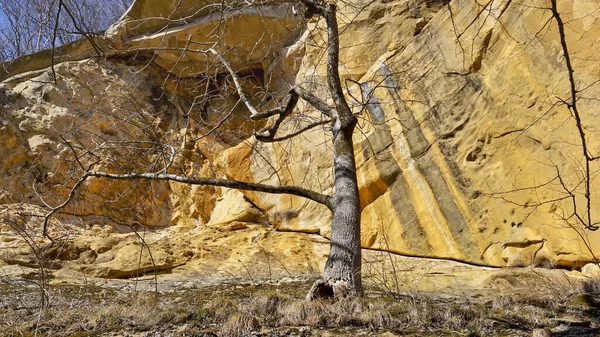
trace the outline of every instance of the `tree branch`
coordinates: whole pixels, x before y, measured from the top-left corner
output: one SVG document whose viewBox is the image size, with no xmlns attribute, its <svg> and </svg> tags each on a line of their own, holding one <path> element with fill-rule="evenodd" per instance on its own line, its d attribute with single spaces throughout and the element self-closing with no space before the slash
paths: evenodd
<svg viewBox="0 0 600 337">
<path fill-rule="evenodd" d="M 326 7 L 312 0 L 301 0 L 302 3 L 307 7 L 308 11 L 307 15 L 305 15 L 309 17 L 315 14 L 323 15 L 326 13 L 327 9 Z"/>
<path fill-rule="evenodd" d="M 76 19 L 72 13 L 66 5 L 63 0 L 59 0 L 59 6 L 62 6 L 65 10 L 65 11 L 71 19 L 75 28 L 88 40 L 98 56 L 103 56 L 103 52 L 101 48 L 97 45 L 92 36 L 79 27 L 79 26 Z"/>
<path fill-rule="evenodd" d="M 324 121 L 317 122 L 306 126 L 296 131 L 291 133 L 284 136 L 278 137 L 272 139 L 271 142 L 277 142 L 289 139 L 294 137 L 320 125 L 330 124 L 332 120 L 322 120 Z"/>
<path fill-rule="evenodd" d="M 335 108 L 328 105 L 322 100 L 313 94 L 309 92 L 305 89 L 299 86 L 295 86 L 291 89 L 297 93 L 300 97 L 322 113 L 331 118 L 335 113 Z"/>
<path fill-rule="evenodd" d="M 64 202 L 57 206 L 51 209 L 51 211 L 44 216 L 43 231 L 43 236 L 47 237 L 48 239 L 53 240 L 47 233 L 47 228 L 50 217 L 55 213 L 69 204 L 73 198 L 78 187 L 87 179 L 88 175 L 83 175 L 75 184 L 71 189 L 67 198 Z"/>
<path fill-rule="evenodd" d="M 233 69 L 228 61 L 218 52 L 214 48 L 209 48 L 208 51 L 216 57 L 226 68 L 232 77 L 237 91 L 240 98 L 246 106 L 251 113 L 251 117 L 260 114 L 253 105 L 243 89 L 238 75 Z"/>
<path fill-rule="evenodd" d="M 564 27 L 564 23 L 559 13 L 556 0 L 551 0 L 551 9 L 553 16 L 557 23 L 563 55 L 566 65 L 569 79 L 571 100 L 570 102 L 564 102 L 574 117 L 581 142 L 582 152 L 584 160 L 585 170 L 584 175 L 585 191 L 584 196 L 586 200 L 586 206 L 585 211 L 588 222 L 583 222 L 584 226 L 590 230 L 595 231 L 599 228 L 592 219 L 591 208 L 591 181 L 590 162 L 594 161 L 596 158 L 590 154 L 587 144 L 585 130 L 577 104 L 578 99 L 573 67 L 571 61 L 571 57 L 569 53 Z M 575 205 L 575 198 L 573 202 Z"/>
<path fill-rule="evenodd" d="M 275 186 L 256 183 L 244 182 L 235 180 L 216 178 L 199 178 L 163 173 L 138 173 L 116 174 L 98 171 L 90 171 L 83 174 L 71 189 L 67 198 L 63 203 L 51 209 L 51 211 L 44 216 L 43 235 L 53 240 L 47 233 L 47 227 L 50 217 L 58 211 L 65 207 L 71 202 L 75 195 L 76 190 L 90 177 L 100 177 L 118 180 L 132 180 L 145 179 L 171 181 L 194 185 L 214 186 L 275 194 L 288 194 L 306 198 L 326 206 L 333 212 L 333 205 L 331 196 L 323 194 L 304 188 L 296 186 Z"/>
<path fill-rule="evenodd" d="M 52 40 L 51 53 L 51 69 L 53 77 L 54 84 L 56 85 L 57 83 L 57 77 L 55 69 L 55 58 L 56 40 L 59 22 L 61 9 L 62 9 L 62 2 L 59 2 L 58 8 L 55 21 Z"/>
<path fill-rule="evenodd" d="M 286 98 L 285 103 L 281 107 L 273 109 L 251 116 L 251 120 L 259 120 L 263 119 L 279 114 L 289 114 L 295 107 L 297 103 L 298 99 L 298 94 L 294 90 L 290 90 L 289 94 Z"/>
<path fill-rule="evenodd" d="M 256 183 L 244 182 L 235 180 L 216 178 L 198 178 L 178 175 L 174 174 L 158 173 L 139 173 L 117 174 L 95 171 L 85 172 L 84 177 L 103 177 L 111 179 L 124 180 L 129 180 L 146 179 L 172 181 L 194 185 L 199 185 L 216 186 L 244 190 L 248 190 L 276 194 L 289 194 L 307 198 L 316 202 L 324 205 L 331 209 L 331 197 L 311 190 L 296 186 L 275 186 Z"/>
<path fill-rule="evenodd" d="M 275 114 L 273 111 L 277 111 L 279 115 L 277 119 L 273 124 L 273 125 L 266 130 L 261 132 L 255 133 L 256 139 L 260 141 L 267 142 L 273 140 L 274 137 L 284 119 L 291 114 L 296 105 L 298 101 L 299 96 L 295 91 L 291 91 L 290 95 L 288 97 L 287 103 L 285 106 L 278 109 L 268 111 L 262 115 L 266 116 L 272 113 Z M 265 118 L 264 116 L 260 118 Z"/>
</svg>

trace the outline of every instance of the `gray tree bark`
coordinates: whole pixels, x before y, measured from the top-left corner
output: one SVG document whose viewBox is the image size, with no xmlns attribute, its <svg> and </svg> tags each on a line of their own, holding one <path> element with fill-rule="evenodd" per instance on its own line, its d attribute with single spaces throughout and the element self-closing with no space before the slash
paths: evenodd
<svg viewBox="0 0 600 337">
<path fill-rule="evenodd" d="M 348 296 L 353 297 L 362 295 L 361 268 L 360 223 L 360 202 L 357 181 L 352 136 L 356 121 L 354 120 L 340 130 L 334 139 L 334 161 L 335 183 L 334 216 L 331 227 L 331 243 L 330 254 L 325 267 L 324 276 L 324 281 L 332 288 L 334 295 L 344 297 Z"/>
<path fill-rule="evenodd" d="M 329 89 L 336 108 L 331 112 L 334 152 L 334 173 L 335 195 L 333 205 L 333 211 L 334 215 L 331 227 L 331 243 L 330 254 L 326 263 L 323 281 L 317 281 L 307 296 L 308 299 L 334 295 L 336 297 L 353 297 L 362 296 L 361 265 L 360 224 L 360 203 L 352 136 L 357 123 L 357 120 L 346 101 L 340 81 L 338 68 L 339 64 L 339 35 L 336 14 L 336 5 L 328 4 L 326 8 L 316 7 L 311 9 L 325 18 L 328 32 L 327 63 L 327 73 Z M 311 7 L 311 1 L 306 5 Z"/>
</svg>

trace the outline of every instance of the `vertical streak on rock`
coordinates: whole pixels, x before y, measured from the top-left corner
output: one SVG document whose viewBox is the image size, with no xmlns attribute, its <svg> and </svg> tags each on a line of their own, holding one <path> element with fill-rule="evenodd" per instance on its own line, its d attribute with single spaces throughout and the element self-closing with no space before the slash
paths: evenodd
<svg viewBox="0 0 600 337">
<path fill-rule="evenodd" d="M 387 195 L 393 208 L 384 210 L 378 208 L 375 218 L 379 219 L 381 226 L 375 229 L 379 232 L 384 231 L 382 238 L 385 242 L 379 241 L 390 249 L 404 254 L 417 255 L 426 255 L 433 254 L 434 251 L 428 236 L 419 220 L 415 206 L 409 198 L 410 194 L 409 186 L 405 178 L 401 173 L 401 169 L 397 161 L 393 156 L 390 147 L 365 156 L 373 156 L 374 163 L 379 175 L 387 187 Z M 391 132 L 387 124 L 383 124 L 375 126 L 375 131 L 368 136 L 368 140 L 369 143 L 378 143 L 374 138 L 386 138 L 391 140 Z M 386 216 L 392 216 L 396 219 L 389 225 L 385 226 L 384 219 Z M 398 237 L 391 237 L 392 232 L 393 234 L 400 233 Z M 399 245 L 393 243 L 399 240 L 403 243 Z M 401 174 L 392 174 L 396 172 Z M 363 152 L 367 152 L 366 148 Z"/>
<path fill-rule="evenodd" d="M 477 259 L 480 255 L 472 233 L 464 216 L 453 198 L 462 198 L 462 195 L 455 195 L 449 187 L 446 179 L 432 157 L 430 152 L 431 145 L 420 128 L 420 124 L 409 108 L 405 106 L 397 90 L 397 85 L 393 78 L 393 74 L 386 65 L 382 64 L 379 71 L 391 97 L 401 124 L 405 142 L 399 141 L 397 145 L 403 158 L 406 160 L 409 171 L 413 177 L 422 196 L 426 203 L 430 217 L 440 231 L 447 244 L 455 247 L 453 253 L 456 258 L 466 258 L 470 260 Z M 437 212 L 434 208 L 442 212 L 440 216 L 433 215 Z M 444 222 L 448 226 L 450 234 L 447 229 L 443 230 Z M 426 184 L 421 178 L 425 178 Z"/>
<path fill-rule="evenodd" d="M 457 245 L 452 234 L 448 229 L 448 225 L 445 220 L 446 220 L 439 212 L 438 204 L 436 200 L 436 196 L 432 194 L 432 192 L 427 183 L 422 177 L 415 167 L 415 160 L 411 157 L 408 143 L 403 137 L 399 137 L 399 139 L 396 143 L 407 166 L 407 171 L 417 187 L 419 196 L 425 201 L 426 207 L 429 214 L 430 218 L 444 239 L 447 247 L 443 250 L 454 256 L 459 257 L 461 256 L 460 249 Z"/>
<path fill-rule="evenodd" d="M 419 220 L 415 207 L 410 198 L 411 192 L 408 184 L 396 159 L 393 155 L 390 146 L 394 141 L 389 125 L 385 123 L 385 112 L 373 88 L 366 82 L 361 85 L 363 99 L 366 103 L 366 109 L 370 113 L 372 120 L 376 122 L 372 125 L 374 129 L 367 137 L 366 142 L 369 146 L 363 147 L 362 153 L 365 158 L 372 156 L 379 175 L 387 186 L 387 193 L 393 208 L 388 210 L 386 215 L 380 213 L 374 216 L 381 222 L 382 228 L 376 228 L 378 232 L 384 231 L 381 244 L 388 249 L 411 255 L 434 255 L 434 250 L 431 244 L 431 236 L 428 236 Z M 393 227 L 388 226 L 384 227 L 383 217 L 388 215 L 392 216 L 397 220 L 392 222 Z M 389 236 L 393 233 L 400 233 L 400 238 Z M 389 174 L 397 171 L 401 174 Z M 397 244 L 400 239 L 401 245 Z"/>
<path fill-rule="evenodd" d="M 379 123 L 383 123 L 385 120 L 384 112 L 378 99 L 375 95 L 375 92 L 368 82 L 360 83 L 361 92 L 363 100 L 367 109 L 370 113 L 371 117 L 375 122 Z"/>
</svg>

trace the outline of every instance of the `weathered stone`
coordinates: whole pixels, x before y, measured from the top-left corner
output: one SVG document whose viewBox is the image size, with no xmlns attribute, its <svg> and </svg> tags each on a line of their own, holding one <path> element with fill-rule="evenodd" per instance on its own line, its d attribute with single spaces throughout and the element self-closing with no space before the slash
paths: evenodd
<svg viewBox="0 0 600 337">
<path fill-rule="evenodd" d="M 138 242 L 132 242 L 116 250 L 99 255 L 95 260 L 93 264 L 81 265 L 81 270 L 93 276 L 104 278 L 129 278 L 138 276 L 147 273 L 157 272 L 171 269 L 184 261 L 176 258 L 162 250 L 155 247 L 150 248 L 151 254 L 148 251 L 147 247 Z"/>
<path fill-rule="evenodd" d="M 360 130 L 354 135 L 360 192 L 363 247 L 409 255 L 452 259 L 493 266 L 554 265 L 579 268 L 591 261 L 600 244 L 597 232 L 589 232 L 564 222 L 573 210 L 568 193 L 574 192 L 578 206 L 585 204 L 581 181 L 583 163 L 580 141 L 572 116 L 560 100 L 570 100 L 568 76 L 555 22 L 542 0 L 524 7 L 507 0 L 490 2 L 485 8 L 475 0 L 435 1 L 380 0 L 363 7 L 340 3 L 340 71 L 356 113 L 361 113 Z M 40 181 L 53 181 L 53 193 L 43 190 L 52 206 L 64 199 L 73 183 L 68 163 L 73 150 L 61 144 L 60 135 L 74 125 L 86 132 L 70 135 L 83 146 L 96 146 L 100 140 L 85 136 L 91 132 L 108 140 L 126 140 L 153 129 L 147 139 L 178 145 L 171 172 L 236 179 L 243 181 L 304 186 L 325 194 L 333 194 L 331 146 L 327 128 L 314 128 L 299 137 L 273 144 L 260 144 L 251 134 L 266 124 L 248 122 L 248 112 L 238 104 L 237 93 L 223 81 L 206 107 L 193 107 L 199 89 L 209 85 L 203 73 L 226 77 L 226 70 L 202 54 L 169 49 L 183 48 L 189 39 L 203 41 L 217 21 L 210 11 L 211 2 L 184 1 L 179 5 L 138 0 L 120 22 L 110 29 L 104 41 L 113 47 L 105 61 L 58 62 L 55 68 L 59 81 L 54 84 L 47 69 L 6 80 L 0 87 L 0 204 L 31 203 L 42 205 L 31 186 L 41 187 Z M 78 248 L 88 245 L 94 251 L 81 258 L 87 272 L 105 277 L 128 277 L 152 270 L 147 258 L 135 266 L 136 246 L 128 237 L 111 231 L 130 231 L 141 223 L 155 227 L 158 268 L 169 269 L 190 259 L 181 269 L 191 273 L 210 262 L 242 273 L 254 258 L 273 263 L 266 251 L 306 270 L 310 258 L 323 263 L 325 240 L 302 246 L 299 232 L 329 237 L 331 214 L 327 207 L 296 197 L 169 183 L 137 184 L 90 178 L 73 207 L 95 231 L 72 226 L 90 236 Z M 225 56 L 242 76 L 244 87 L 260 107 L 275 106 L 292 84 L 300 84 L 326 100 L 323 22 L 296 17 L 291 6 L 268 3 L 262 13 L 249 7 L 226 16 L 223 48 L 233 47 Z M 566 0 L 559 7 L 571 27 L 566 40 L 573 55 L 577 88 L 585 88 L 581 97 L 598 97 L 600 66 L 594 59 L 600 38 L 600 23 L 596 3 Z M 95 168 L 112 171 L 149 170 L 158 156 L 133 154 L 122 148 L 107 152 L 112 164 Z M 280 126 L 282 136 L 323 117 L 300 100 L 291 123 Z M 585 125 L 591 128 L 599 121 L 594 99 L 581 99 L 578 103 Z M 42 53 L 15 63 L 14 72 L 37 70 L 49 62 Z M 140 46 L 157 65 L 119 58 Z M 598 217 L 600 192 L 592 175 L 591 217 Z M 587 148 L 594 157 L 600 147 L 600 140 L 590 128 Z M 222 120 L 223 111 L 232 111 L 232 117 L 217 131 L 209 131 Z M 146 127 L 125 126 L 120 120 L 143 123 Z M 17 239 L 2 238 L 4 247 L 16 245 Z M 174 21 L 151 19 L 170 12 Z M 60 50 L 80 50 L 86 42 Z M 534 39 L 531 32 L 544 32 Z M 583 273 L 594 273 L 590 266 Z"/>
<path fill-rule="evenodd" d="M 70 261 L 79 259 L 81 252 L 80 248 L 75 245 L 72 241 L 62 241 L 58 240 L 53 242 L 47 246 L 45 246 L 42 252 L 42 257 L 45 259 L 53 259 Z"/>
<path fill-rule="evenodd" d="M 90 248 L 98 254 L 101 254 L 106 252 L 110 250 L 124 240 L 122 239 L 124 238 L 117 236 L 110 236 L 112 237 L 103 238 L 99 238 L 95 240 L 91 243 Z"/>
<path fill-rule="evenodd" d="M 387 249 L 404 254 L 446 257 L 493 265 L 528 265 L 544 259 L 559 265 L 577 267 L 592 259 L 575 230 L 560 220 L 556 211 L 569 206 L 565 203 L 538 203 L 561 196 L 560 186 L 541 186 L 556 177 L 556 169 L 545 163 L 557 163 L 562 178 L 572 184 L 576 182 L 580 159 L 563 160 L 566 152 L 577 153 L 576 129 L 573 124 L 558 122 L 570 116 L 566 109 L 556 108 L 551 117 L 544 114 L 554 103 L 542 100 L 549 87 L 558 96 L 565 97 L 568 82 L 564 60 L 559 52 L 559 38 L 553 21 L 549 32 L 544 35 L 544 42 L 532 41 L 525 52 L 517 41 L 528 39 L 525 31 L 533 31 L 552 14 L 548 11 L 516 8 L 507 1 L 493 3 L 486 10 L 495 13 L 493 21 L 480 17 L 474 1 L 455 1 L 450 3 L 453 11 L 443 8 L 429 21 L 423 33 L 415 37 L 393 38 L 404 44 L 388 51 L 379 47 L 380 39 L 370 39 L 362 43 L 347 42 L 341 56 L 344 76 L 359 75 L 360 90 L 370 95 L 367 109 L 371 120 L 382 123 L 364 126 L 356 140 L 363 209 L 363 246 L 381 244 Z M 323 79 L 324 62 L 310 55 L 320 48 L 318 43 L 308 50 L 297 80 L 308 82 Z M 585 29 L 566 37 L 574 53 L 583 55 L 589 52 L 581 44 L 582 40 L 596 41 L 599 29 L 593 29 L 595 20 L 585 20 Z M 598 65 L 579 59 L 578 79 L 591 84 L 598 73 Z M 384 4 L 376 3 L 360 14 L 376 23 L 376 11 L 402 5 L 402 1 Z M 371 68 L 352 73 L 352 55 L 359 55 Z M 580 6 L 566 0 L 560 7 L 566 13 Z M 373 157 L 379 174 L 367 163 Z M 597 249 L 598 240 L 591 239 L 591 249 Z M 385 179 L 389 171 L 402 173 Z M 377 29 L 364 29 L 366 37 Z M 400 15 L 393 20 L 410 22 Z M 348 34 L 354 41 L 361 34 Z M 357 87 L 353 98 L 362 95 Z M 374 55 L 380 55 L 377 60 L 367 61 Z M 590 113 L 588 123 L 593 123 L 594 117 Z M 520 69 L 515 73 L 504 69 Z M 388 194 L 391 202 L 383 202 Z M 599 90 L 592 86 L 590 93 Z M 538 185 L 534 190 L 525 188 Z"/>
<path fill-rule="evenodd" d="M 581 270 L 582 275 L 593 279 L 600 278 L 600 266 L 596 263 L 589 263 L 582 267 Z"/>
<path fill-rule="evenodd" d="M 210 219 L 207 225 L 216 226 L 229 224 L 233 222 L 256 222 L 261 217 L 262 212 L 253 205 L 246 201 L 244 196 L 240 191 L 230 189 L 225 191 L 220 199 L 218 199 L 214 208 Z"/>
</svg>

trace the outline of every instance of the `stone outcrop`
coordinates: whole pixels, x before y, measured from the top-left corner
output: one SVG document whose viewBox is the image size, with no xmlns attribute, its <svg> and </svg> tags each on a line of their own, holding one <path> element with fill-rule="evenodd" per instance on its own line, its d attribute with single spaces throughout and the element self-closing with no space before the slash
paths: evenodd
<svg viewBox="0 0 600 337">
<path fill-rule="evenodd" d="M 534 1 L 531 7 L 505 0 L 481 3 L 473 0 L 381 1 L 340 4 L 341 73 L 352 105 L 361 120 L 355 139 L 362 212 L 362 247 L 414 256 L 443 258 L 490 266 L 553 265 L 578 268 L 594 260 L 592 253 L 600 249 L 598 234 L 569 224 L 566 220 L 573 212 L 571 193 L 579 208 L 584 206 L 581 141 L 573 118 L 561 100 L 570 101 L 568 75 L 557 27 L 545 0 Z M 55 84 L 50 69 L 27 62 L 0 85 L 0 183 L 0 203 L 43 205 L 38 196 L 53 206 L 61 202 L 77 178 L 73 152 L 105 146 L 101 168 L 112 171 L 149 170 L 170 156 L 140 146 L 142 142 L 161 142 L 173 155 L 173 172 L 267 183 L 299 185 L 332 194 L 331 143 L 326 129 L 314 128 L 297 137 L 270 145 L 257 142 L 251 134 L 265 125 L 250 121 L 229 82 L 226 68 L 205 54 L 181 49 L 201 49 L 211 41 L 238 73 L 254 103 L 264 108 L 275 106 L 292 84 L 300 84 L 326 99 L 323 22 L 304 18 L 301 8 L 277 2 L 255 7 L 233 3 L 216 15 L 214 2 L 182 1 L 179 7 L 148 0 L 140 0 L 103 36 L 107 56 L 57 64 Z M 186 273 L 218 265 L 243 272 L 252 259 L 269 261 L 283 273 L 291 267 L 274 261 L 287 261 L 300 271 L 322 264 L 330 225 L 331 215 L 325 207 L 298 197 L 157 182 L 134 184 L 97 179 L 88 181 L 73 206 L 65 211 L 81 217 L 58 216 L 63 225 L 78 233 L 79 269 L 96 276 L 119 277 L 148 272 L 151 262 L 138 240 L 125 234 L 141 224 L 153 227 L 150 247 L 156 247 L 154 262 L 163 271 L 175 268 Z M 583 121 L 588 127 L 588 150 L 596 156 L 600 143 L 595 133 L 599 67 L 595 57 L 600 35 L 600 7 L 591 1 L 563 0 L 559 8 L 570 28 L 566 37 L 575 70 Z M 281 127 L 284 135 L 322 118 L 300 101 L 291 122 Z M 600 207 L 596 174 L 592 174 L 591 215 L 597 218 Z M 115 148 L 105 145 L 126 140 L 136 144 L 135 149 Z M 73 149 L 63 145 L 65 136 L 80 147 Z M 1 244 L 16 249 L 12 240 Z M 95 159 L 81 156 L 89 165 Z"/>
</svg>

